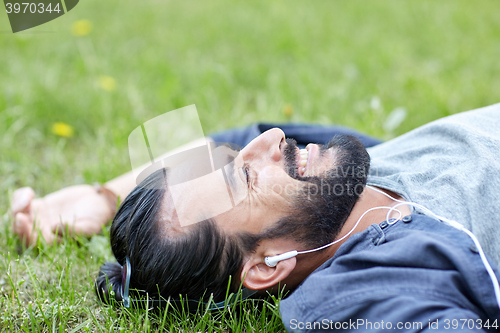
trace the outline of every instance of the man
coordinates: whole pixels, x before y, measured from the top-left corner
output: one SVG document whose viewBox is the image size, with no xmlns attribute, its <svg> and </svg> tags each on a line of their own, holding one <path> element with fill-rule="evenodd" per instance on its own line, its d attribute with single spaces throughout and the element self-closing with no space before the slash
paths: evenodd
<svg viewBox="0 0 500 333">
<path fill-rule="evenodd" d="M 156 191 L 141 185 L 131 192 L 116 215 L 111 232 L 113 252 L 121 264 L 130 263 L 130 286 L 163 297 L 185 294 L 194 298 L 200 297 L 205 289 L 219 298 L 229 275 L 233 275 L 233 288 L 241 279 L 245 287 L 256 290 L 275 290 L 281 284 L 294 291 L 281 304 L 282 319 L 289 330 L 353 329 L 378 330 L 395 329 L 416 330 L 452 327 L 453 320 L 472 320 L 474 329 L 491 329 L 491 324 L 500 318 L 494 287 L 479 255 L 480 251 L 466 234 L 434 218 L 419 214 L 427 210 L 400 205 L 400 201 L 416 202 L 438 215 L 457 221 L 476 234 L 485 250 L 495 263 L 499 263 L 499 248 L 495 209 L 500 202 L 497 194 L 500 187 L 500 135 L 496 134 L 500 124 L 500 104 L 442 119 L 422 127 L 391 141 L 369 149 L 371 168 L 366 180 L 369 159 L 361 144 L 351 137 L 342 137 L 333 141 L 330 148 L 322 150 L 318 145 L 309 145 L 307 151 L 299 151 L 292 141 L 285 141 L 282 130 L 272 129 L 256 138 L 241 151 L 241 160 L 235 162 L 238 186 L 248 188 L 247 198 L 235 208 L 204 222 L 181 228 L 175 217 L 184 209 L 196 211 L 196 207 L 214 198 L 186 193 L 183 206 L 172 210 L 172 201 L 167 189 Z M 104 281 L 111 282 L 119 301 L 123 295 L 123 267 L 104 265 L 97 290 L 104 299 L 109 286 Z M 297 250 L 305 253 L 284 258 L 274 266 L 266 264 L 266 258 Z M 339 241 L 319 251 L 308 252 L 334 241 Z M 147 182 L 161 182 L 163 178 L 153 175 Z M 18 215 L 17 222 L 29 220 L 28 216 Z M 376 188 L 364 187 L 365 181 Z"/>
</svg>

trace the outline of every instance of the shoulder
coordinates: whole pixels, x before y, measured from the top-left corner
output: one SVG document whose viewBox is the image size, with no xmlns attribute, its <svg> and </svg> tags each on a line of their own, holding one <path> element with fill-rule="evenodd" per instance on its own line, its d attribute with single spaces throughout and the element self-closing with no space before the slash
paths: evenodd
<svg viewBox="0 0 500 333">
<path fill-rule="evenodd" d="M 437 221 L 421 215 L 412 215 L 413 220 L 410 224 L 401 222 L 382 228 L 378 225 L 373 225 L 363 232 L 356 234 L 343 244 L 334 257 L 307 278 L 298 289 L 282 302 L 281 311 L 285 325 L 294 319 L 306 321 L 326 319 L 340 322 L 354 318 L 360 318 L 377 320 L 392 319 L 422 313 L 423 309 L 452 308 L 460 308 L 466 311 L 478 311 L 477 304 L 486 303 L 485 308 L 492 304 L 490 299 L 484 300 L 487 286 L 491 285 L 478 257 L 470 248 L 471 242 L 457 231 Z"/>
<path fill-rule="evenodd" d="M 370 156 L 375 160 L 392 156 L 417 154 L 435 153 L 450 152 L 451 148 L 457 149 L 460 148 L 468 149 L 464 143 L 471 142 L 481 145 L 485 145 L 489 142 L 498 142 L 500 135 L 497 129 L 500 125 L 500 103 L 470 111 L 457 113 L 431 122 L 410 131 L 400 136 L 369 149 Z"/>
</svg>

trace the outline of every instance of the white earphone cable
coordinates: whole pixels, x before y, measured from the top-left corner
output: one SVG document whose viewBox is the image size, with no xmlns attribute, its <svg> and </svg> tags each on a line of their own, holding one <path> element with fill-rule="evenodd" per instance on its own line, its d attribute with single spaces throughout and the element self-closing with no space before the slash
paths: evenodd
<svg viewBox="0 0 500 333">
<path fill-rule="evenodd" d="M 391 207 L 383 206 L 370 208 L 362 214 L 353 227 L 349 232 L 340 238 L 330 243 L 314 249 L 302 251 L 291 251 L 275 256 L 265 258 L 266 264 L 270 267 L 275 267 L 279 261 L 285 260 L 294 257 L 299 254 L 304 254 L 322 250 L 323 249 L 333 245 L 347 238 L 357 227 L 364 216 L 369 212 L 378 209 L 388 209 L 386 217 L 386 222 L 389 224 L 393 224 L 400 220 L 402 216 L 402 212 L 396 208 L 405 205 L 412 207 L 418 208 L 428 215 L 435 219 L 439 220 L 467 234 L 473 241 L 478 251 L 483 264 L 492 282 L 498 307 L 500 308 L 500 286 L 493 270 L 486 257 L 481 245 L 473 233 L 468 230 L 459 223 L 455 221 L 439 216 L 427 208 L 417 203 L 400 200 L 393 197 L 381 190 L 367 185 L 366 187 L 379 193 L 399 203 Z M 393 223 L 389 222 L 389 217 L 393 211 L 397 211 L 399 213 L 399 217 Z"/>
<path fill-rule="evenodd" d="M 399 214 L 398 220 L 402 217 L 402 213 L 398 210 L 391 207 L 383 206 L 379 206 L 381 207 L 374 207 L 369 209 L 362 214 L 353 227 L 350 231 L 340 238 L 328 244 L 322 246 L 318 248 L 299 252 L 296 254 L 303 254 L 318 251 L 333 245 L 343 240 L 349 236 L 356 228 L 357 227 L 364 216 L 371 211 L 379 209 L 389 209 L 390 212 L 394 211 L 394 210 L 398 212 Z"/>
<path fill-rule="evenodd" d="M 387 214 L 386 220 L 387 220 L 392 210 L 394 210 L 399 206 L 406 205 L 415 207 L 420 209 L 428 215 L 449 225 L 467 234 L 471 238 L 475 245 L 478 250 L 480 257 L 493 285 L 496 299 L 498 307 L 500 308 L 500 285 L 498 280 L 491 266 L 488 261 L 480 243 L 474 234 L 463 226 L 463 225 L 453 220 L 448 219 L 440 216 L 434 213 L 427 208 L 419 204 L 411 202 L 408 202 L 396 199 L 391 196 L 383 191 L 368 185 L 366 187 L 380 193 L 393 200 L 399 202 L 397 205 L 393 206 Z"/>
</svg>

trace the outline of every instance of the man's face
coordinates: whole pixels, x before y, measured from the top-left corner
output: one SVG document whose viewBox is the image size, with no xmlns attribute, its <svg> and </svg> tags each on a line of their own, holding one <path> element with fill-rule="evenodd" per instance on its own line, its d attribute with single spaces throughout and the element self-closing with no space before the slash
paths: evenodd
<svg viewBox="0 0 500 333">
<path fill-rule="evenodd" d="M 300 151 L 293 140 L 286 140 L 282 130 L 275 128 L 265 132 L 251 142 L 243 149 L 235 160 L 234 166 L 237 176 L 237 185 L 242 191 L 246 191 L 246 197 L 240 205 L 216 218 L 217 223 L 225 230 L 236 232 L 248 232 L 257 234 L 271 227 L 277 221 L 289 214 L 294 208 L 296 195 L 304 186 L 302 178 L 315 175 L 319 176 L 325 173 L 331 167 L 334 157 L 331 150 L 321 155 L 318 145 L 309 145 L 308 148 Z"/>
<path fill-rule="evenodd" d="M 176 200 L 183 205 L 176 205 L 176 209 L 184 216 L 190 216 L 194 220 L 200 218 L 200 208 L 204 207 L 216 211 L 219 205 L 227 204 L 227 193 L 229 188 L 241 200 L 236 206 L 215 217 L 216 222 L 225 232 L 259 234 L 266 230 L 271 230 L 276 223 L 299 209 L 314 209 L 314 213 L 318 212 L 317 208 L 321 206 L 327 209 L 330 201 L 340 197 L 352 196 L 351 192 L 363 190 L 353 188 L 349 189 L 345 187 L 346 177 L 338 174 L 350 172 L 349 167 L 352 163 L 360 164 L 356 161 L 352 161 L 343 143 L 339 146 L 335 143 L 329 148 L 313 144 L 308 145 L 305 150 L 299 150 L 293 140 L 285 140 L 285 135 L 280 129 L 274 128 L 262 134 L 245 147 L 234 160 L 228 179 L 228 187 L 223 183 L 200 182 Z M 335 182 L 328 182 L 332 177 L 338 180 Z M 340 170 L 334 168 L 341 166 Z"/>
</svg>

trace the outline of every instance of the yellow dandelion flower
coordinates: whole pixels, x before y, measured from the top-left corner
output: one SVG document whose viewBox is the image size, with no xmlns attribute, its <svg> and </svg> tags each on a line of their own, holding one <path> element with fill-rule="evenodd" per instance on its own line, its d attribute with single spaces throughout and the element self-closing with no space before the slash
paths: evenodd
<svg viewBox="0 0 500 333">
<path fill-rule="evenodd" d="M 73 127 L 65 123 L 61 122 L 57 122 L 52 125 L 52 133 L 56 134 L 56 135 L 68 138 L 74 135 L 74 131 Z"/>
<path fill-rule="evenodd" d="M 117 85 L 116 81 L 113 77 L 107 76 L 100 76 L 98 82 L 100 88 L 107 91 L 111 91 L 115 90 Z"/>
<path fill-rule="evenodd" d="M 293 113 L 293 106 L 289 104 L 285 104 L 283 108 L 283 111 L 286 117 L 291 117 Z"/>
<path fill-rule="evenodd" d="M 85 20 L 79 20 L 74 22 L 71 30 L 73 35 L 78 36 L 84 36 L 89 34 L 92 30 L 92 25 L 91 21 L 87 20 L 83 19 Z"/>
</svg>

